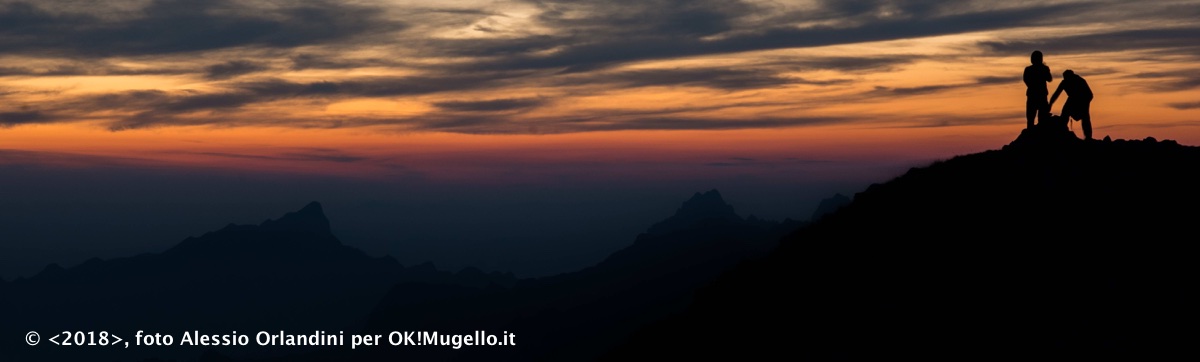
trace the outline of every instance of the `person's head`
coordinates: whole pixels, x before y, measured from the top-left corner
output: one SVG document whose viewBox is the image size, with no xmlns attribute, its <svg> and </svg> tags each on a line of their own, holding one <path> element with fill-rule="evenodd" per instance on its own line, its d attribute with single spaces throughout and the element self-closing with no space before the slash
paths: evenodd
<svg viewBox="0 0 1200 362">
<path fill-rule="evenodd" d="M 1036 50 L 1032 52 L 1031 57 L 1031 63 L 1034 65 L 1039 65 L 1043 63 L 1043 53 L 1038 50 Z"/>
<path fill-rule="evenodd" d="M 1075 74 L 1073 71 L 1073 70 L 1068 69 L 1063 72 L 1063 78 L 1070 78 L 1075 76 Z"/>
</svg>

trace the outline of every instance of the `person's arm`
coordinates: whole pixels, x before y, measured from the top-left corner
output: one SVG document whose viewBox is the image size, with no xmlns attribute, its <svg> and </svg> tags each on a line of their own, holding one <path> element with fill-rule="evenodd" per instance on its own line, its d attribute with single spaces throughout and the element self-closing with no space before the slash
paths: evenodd
<svg viewBox="0 0 1200 362">
<path fill-rule="evenodd" d="M 1059 85 L 1056 90 L 1053 94 L 1049 101 L 1048 105 L 1053 105 L 1060 94 L 1063 90 L 1064 89 L 1064 85 L 1067 81 L 1065 79 L 1062 81 L 1060 81 Z"/>
<path fill-rule="evenodd" d="M 1045 74 L 1044 74 L 1046 82 L 1052 82 L 1053 80 L 1052 73 L 1049 68 L 1048 66 L 1042 68 L 1045 69 Z"/>
</svg>

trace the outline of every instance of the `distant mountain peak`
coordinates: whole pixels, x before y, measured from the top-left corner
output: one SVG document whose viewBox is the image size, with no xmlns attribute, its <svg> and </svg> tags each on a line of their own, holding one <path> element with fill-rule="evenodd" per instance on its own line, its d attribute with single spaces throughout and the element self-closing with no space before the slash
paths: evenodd
<svg viewBox="0 0 1200 362">
<path fill-rule="evenodd" d="M 826 215 L 834 212 L 846 205 L 850 204 L 852 200 L 851 198 L 840 193 L 838 193 L 833 196 L 822 200 L 813 214 L 810 219 L 812 221 L 817 221 Z"/>
<path fill-rule="evenodd" d="M 305 245 L 309 247 L 316 246 L 323 248 L 341 248 L 341 244 L 331 232 L 330 223 L 323 211 L 321 204 L 317 202 L 311 202 L 299 210 L 287 213 L 277 219 L 268 219 L 258 225 L 246 225 L 230 224 L 217 231 L 206 233 L 200 237 L 190 237 L 168 250 L 168 253 L 188 253 L 203 249 L 202 253 L 228 253 L 232 251 L 247 252 L 265 252 L 270 253 L 296 250 L 294 246 Z"/>
<path fill-rule="evenodd" d="M 269 219 L 260 224 L 260 227 L 265 230 L 280 231 L 298 231 L 331 234 L 330 224 L 328 219 L 324 214 L 322 205 L 319 202 L 313 201 L 297 211 L 287 213 L 283 216 L 275 220 Z"/>
<path fill-rule="evenodd" d="M 696 192 L 690 199 L 686 201 L 678 208 L 673 217 L 680 217 L 690 219 L 708 219 L 706 218 L 737 219 L 742 219 L 736 215 L 732 206 L 725 202 L 720 193 L 715 188 L 704 193 Z"/>
<path fill-rule="evenodd" d="M 701 202 L 725 203 L 720 193 L 717 189 L 712 189 L 705 192 L 698 192 L 694 193 L 692 197 L 684 203 Z"/>
<path fill-rule="evenodd" d="M 744 221 L 735 212 L 732 206 L 726 203 L 718 190 L 713 189 L 706 192 L 697 192 L 682 204 L 671 217 L 650 227 L 647 232 L 653 234 L 661 234 L 692 227 L 701 222 L 717 220 L 724 221 Z"/>
</svg>

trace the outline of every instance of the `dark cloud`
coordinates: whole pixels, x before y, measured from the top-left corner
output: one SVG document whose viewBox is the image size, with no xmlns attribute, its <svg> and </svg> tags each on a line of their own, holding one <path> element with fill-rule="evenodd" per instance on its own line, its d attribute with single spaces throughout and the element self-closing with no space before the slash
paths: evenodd
<svg viewBox="0 0 1200 362">
<path fill-rule="evenodd" d="M 88 167 L 111 167 L 130 166 L 136 164 L 144 165 L 149 164 L 160 170 L 180 166 L 178 165 L 131 157 L 109 156 L 102 156 L 62 152 L 38 151 L 7 149 L 0 149 L 0 165 L 16 165 L 42 167 L 49 165 L 64 165 Z M 4 166 L 0 166 L 1 171 Z M 6 171 L 14 171 L 10 169 Z"/>
<path fill-rule="evenodd" d="M 885 129 L 904 128 L 926 128 L 949 127 L 976 125 L 1001 124 L 1024 125 L 1024 120 L 1019 114 L 1020 110 L 1014 112 L 1004 111 L 969 115 L 951 114 L 931 114 L 908 116 L 901 119 L 894 118 L 886 120 L 877 120 L 875 128 Z"/>
<path fill-rule="evenodd" d="M 854 120 L 844 117 L 764 117 L 745 119 L 670 117 L 649 117 L 624 120 L 603 122 L 576 122 L 572 120 L 565 120 L 538 126 L 543 129 L 556 129 L 562 132 L 603 131 L 618 130 L 720 130 L 791 127 L 853 122 Z"/>
<path fill-rule="evenodd" d="M 1023 84 L 1022 76 L 1010 76 L 1006 77 L 1000 76 L 988 76 L 976 78 L 976 84 L 981 85 L 1009 84 Z"/>
<path fill-rule="evenodd" d="M 145 114 L 184 113 L 198 111 L 228 109 L 237 108 L 252 103 L 265 100 L 252 94 L 237 92 L 207 93 L 200 93 L 193 91 L 171 92 L 155 90 L 143 90 L 88 96 L 72 100 L 61 106 L 65 110 L 74 110 L 88 112 L 93 112 L 115 110 L 134 111 Z"/>
<path fill-rule="evenodd" d="M 480 115 L 478 116 L 451 117 L 435 118 L 420 122 L 415 124 L 416 128 L 428 130 L 451 131 L 455 132 L 487 134 L 496 133 L 525 133 L 514 127 L 513 120 L 502 117 L 497 117 L 493 115 Z"/>
<path fill-rule="evenodd" d="M 67 65 L 27 66 L 15 66 L 0 67 L 0 77 L 9 76 L 120 76 L 143 75 L 174 75 L 191 73 L 191 70 L 182 68 L 135 68 L 116 66 L 105 64 L 69 64 Z"/>
<path fill-rule="evenodd" d="M 911 87 L 889 87 L 877 86 L 872 90 L 860 95 L 866 98 L 875 98 L 901 96 L 908 96 L 923 95 L 959 89 L 1009 84 L 1016 86 L 1023 86 L 1020 76 L 1003 77 L 989 76 L 977 78 L 971 82 L 921 86 Z"/>
<path fill-rule="evenodd" d="M 487 38 L 481 39 L 443 39 L 435 42 L 431 42 L 427 45 L 433 52 L 450 56 L 496 58 L 502 58 L 508 56 L 518 56 L 523 54 L 544 51 L 564 45 L 570 41 L 564 35 L 529 35 L 516 38 L 494 39 Z"/>
<path fill-rule="evenodd" d="M 517 77 L 524 74 L 473 73 L 453 75 L 430 75 L 403 77 L 370 77 L 337 81 L 299 82 L 270 78 L 223 83 L 224 89 L 208 92 L 189 90 L 175 91 L 143 90 L 83 96 L 43 106 L 57 110 L 58 116 L 67 119 L 83 119 L 94 113 L 117 111 L 118 115 L 109 115 L 105 118 L 118 118 L 110 126 L 114 129 L 136 128 L 156 125 L 239 124 L 319 125 L 326 127 L 353 124 L 326 120 L 300 121 L 289 119 L 284 114 L 277 119 L 243 119 L 228 113 L 250 105 L 294 99 L 333 100 L 357 97 L 386 97 L 420 95 L 465 90 L 483 89 L 501 85 L 506 79 Z M 479 111 L 508 107 L 515 110 L 518 106 L 533 107 L 547 100 L 507 100 L 475 102 L 446 102 L 443 108 L 466 111 L 473 108 Z M 37 117 L 14 112 L 12 118 L 23 123 L 62 121 L 42 114 Z M 456 124 L 467 121 L 455 120 Z M 214 116 L 213 112 L 223 112 Z"/>
<path fill-rule="evenodd" d="M 1166 81 L 1159 83 L 1152 84 L 1148 87 L 1156 91 L 1165 92 L 1171 92 L 1192 90 L 1200 87 L 1200 75 L 1193 75 L 1188 77 L 1181 77 L 1170 81 Z"/>
<path fill-rule="evenodd" d="M 1151 85 L 1151 88 L 1157 91 L 1167 92 L 1186 91 L 1200 88 L 1200 75 L 1192 75 L 1194 76 L 1181 78 L 1172 81 L 1164 82 L 1165 83 Z"/>
<path fill-rule="evenodd" d="M 868 21 L 883 18 L 919 18 L 959 10 L 961 4 L 957 4 L 934 0 L 824 0 L 816 2 L 817 9 L 800 14 L 799 18 L 811 20 L 833 17 Z M 959 2 L 963 4 L 969 4 L 969 2 Z"/>
<path fill-rule="evenodd" d="M 761 22 L 769 25 L 726 32 L 729 28 L 710 24 L 735 24 L 735 19 L 752 14 L 754 7 L 736 2 L 721 1 L 731 6 L 712 6 L 710 12 L 723 14 L 723 22 L 709 21 L 707 26 L 684 26 L 672 21 L 657 21 L 650 16 L 636 17 L 620 9 L 625 3 L 598 3 L 592 12 L 577 13 L 561 10 L 574 2 L 540 2 L 545 11 L 540 19 L 569 35 L 515 40 L 524 47 L 532 49 L 559 49 L 549 54 L 522 54 L 483 60 L 471 65 L 474 69 L 527 69 L 587 67 L 601 67 L 635 61 L 775 49 L 809 47 L 911 38 L 998 29 L 1015 26 L 1048 24 L 1063 15 L 1085 9 L 1084 4 L 1053 4 L 997 10 L 949 13 L 936 6 L 912 6 L 905 17 L 881 16 L 883 7 L 893 2 L 869 2 L 857 9 L 853 19 L 843 18 L 825 19 L 837 24 L 799 28 L 790 23 L 774 24 L 769 20 Z M 652 14 L 666 13 L 684 1 L 653 1 L 634 7 Z M 505 45 L 510 40 L 493 40 L 493 46 Z M 716 34 L 724 35 L 714 39 L 704 37 Z M 657 6 L 652 10 L 646 10 L 646 6 Z M 871 21 L 856 20 L 869 17 Z M 640 23 L 629 19 L 641 19 Z"/>
<path fill-rule="evenodd" d="M 252 159 L 276 161 L 309 161 L 324 162 L 347 163 L 353 163 L 368 160 L 368 158 L 337 153 L 323 152 L 318 153 L 306 152 L 287 152 L 276 155 L 269 155 L 247 154 L 216 152 L 188 152 L 192 154 L 227 158 Z"/>
<path fill-rule="evenodd" d="M 780 159 L 759 159 L 740 157 L 733 157 L 723 161 L 705 163 L 705 166 L 718 167 L 756 167 L 771 168 L 801 165 L 828 164 L 835 162 L 830 160 L 796 158 L 792 157 Z"/>
<path fill-rule="evenodd" d="M 767 63 L 762 66 L 749 66 L 714 68 L 709 67 L 703 68 L 642 69 L 618 71 L 590 72 L 580 74 L 558 75 L 551 84 L 564 87 L 584 85 L 605 85 L 618 88 L 653 87 L 700 87 L 732 91 L 772 88 L 800 84 L 821 86 L 847 84 L 851 79 L 811 79 L 793 76 L 786 76 L 781 74 L 790 70 L 788 66 L 783 66 L 777 63 Z"/>
<path fill-rule="evenodd" d="M 1040 49 L 1048 55 L 1055 54 L 1072 54 L 1098 52 L 1127 51 L 1166 48 L 1195 48 L 1196 39 L 1200 38 L 1200 26 L 1180 27 L 1127 30 L 1058 37 L 1053 37 L 1046 39 L 1009 41 L 1001 40 L 980 42 L 979 45 L 990 52 L 1005 54 L 1027 53 L 1034 49 Z"/>
<path fill-rule="evenodd" d="M 269 79 L 234 83 L 233 87 L 249 93 L 256 97 L 332 96 L 384 97 L 389 96 L 418 95 L 452 91 L 485 89 L 497 86 L 506 80 L 530 74 L 529 72 L 478 72 L 455 74 L 432 74 L 397 77 L 371 77 L 337 81 L 329 81 L 302 83 L 279 79 Z"/>
<path fill-rule="evenodd" d="M 960 84 L 947 84 L 945 85 L 934 85 L 911 87 L 889 87 L 877 86 L 872 90 L 865 94 L 872 96 L 908 96 L 929 94 L 963 87 L 966 85 Z"/>
<path fill-rule="evenodd" d="M 1184 69 L 1180 70 L 1161 72 L 1146 72 L 1133 74 L 1130 78 L 1141 79 L 1146 79 L 1141 82 L 1139 87 L 1145 90 L 1156 92 L 1171 92 L 1191 90 L 1200 87 L 1200 70 L 1192 69 Z"/>
<path fill-rule="evenodd" d="M 1169 103 L 1168 106 L 1175 109 L 1181 110 L 1200 109 L 1200 101 L 1196 102 L 1189 102 Z"/>
<path fill-rule="evenodd" d="M 227 62 L 211 65 L 206 67 L 205 78 L 212 80 L 218 80 L 232 78 L 238 76 L 258 72 L 270 68 L 260 63 L 242 60 L 235 60 Z"/>
<path fill-rule="evenodd" d="M 843 72 L 859 72 L 868 71 L 875 72 L 892 70 L 901 65 L 911 63 L 925 57 L 910 55 L 894 55 L 892 56 L 850 57 L 815 57 L 792 59 L 779 63 L 798 71 L 829 70 L 835 70 Z"/>
<path fill-rule="evenodd" d="M 295 82 L 274 78 L 228 83 L 225 91 L 202 93 L 193 91 L 169 92 L 155 90 L 135 91 L 90 97 L 85 100 L 101 109 L 106 104 L 122 108 L 154 108 L 173 111 L 188 111 L 205 109 L 238 107 L 247 104 L 302 97 L 378 97 L 428 94 L 441 92 L 485 88 L 488 83 L 501 81 L 506 76 L 493 74 L 468 74 L 462 75 L 395 77 L 373 77 L 339 81 Z"/>
<path fill-rule="evenodd" d="M 591 82 L 604 83 L 615 83 L 625 87 L 668 86 L 696 86 L 728 90 L 738 90 L 777 87 L 793 83 L 792 79 L 780 76 L 774 71 L 765 69 L 705 68 L 676 68 L 674 69 L 640 70 L 619 72 L 612 74 L 598 74 L 591 78 Z M 796 83 L 804 80 L 797 79 Z"/>
<path fill-rule="evenodd" d="M 144 127 L 152 125 L 236 124 L 236 120 L 225 121 L 212 117 L 200 119 L 194 118 L 179 118 L 184 115 L 201 113 L 226 112 L 238 109 L 249 104 L 268 101 L 267 97 L 261 97 L 246 92 L 230 91 L 215 93 L 201 93 L 194 91 L 180 91 L 140 90 L 78 97 L 51 106 L 57 108 L 60 118 L 71 119 L 85 119 L 96 113 L 105 113 L 110 114 L 103 118 L 116 119 L 109 124 L 109 128 L 115 130 Z M 272 120 L 261 120 L 265 125 Z"/>
<path fill-rule="evenodd" d="M 1166 122 L 1154 123 L 1141 123 L 1119 124 L 1107 124 L 1096 126 L 1095 129 L 1115 129 L 1113 130 L 1121 129 L 1144 128 L 1166 128 L 1189 127 L 1200 127 L 1200 120 L 1191 120 L 1187 121 Z"/>
<path fill-rule="evenodd" d="M 485 16 L 496 15 L 499 13 L 489 10 L 465 8 L 421 8 L 417 9 L 413 9 L 412 13 L 415 13 L 423 15 L 431 13 L 453 14 L 458 15 L 470 15 Z"/>
<path fill-rule="evenodd" d="M 643 36 L 650 34 L 669 37 L 680 36 L 693 37 L 719 34 L 733 29 L 738 18 L 753 14 L 758 8 L 745 1 L 733 0 L 615 0 L 602 2 L 569 0 L 557 1 L 532 0 L 542 11 L 537 18 L 544 24 L 557 28 L 585 32 L 589 31 L 601 36 L 615 36 L 630 35 Z"/>
<path fill-rule="evenodd" d="M 599 115 L 584 117 L 553 117 L 539 118 L 519 117 L 498 113 L 457 114 L 443 113 L 404 118 L 347 118 L 337 125 L 323 124 L 315 126 L 322 127 L 389 126 L 404 130 L 419 130 L 449 132 L 469 134 L 554 134 L 599 131 L 634 130 L 722 130 L 791 127 L 868 121 L 862 118 L 838 117 L 765 117 L 743 118 L 713 118 L 650 114 L 642 115 L 632 112 L 598 112 Z"/>
<path fill-rule="evenodd" d="M 545 104 L 548 100 L 541 98 L 511 98 L 509 99 L 500 99 L 477 101 L 451 101 L 437 102 L 433 103 L 436 107 L 450 111 L 477 112 L 490 112 L 520 110 L 536 107 Z"/>
<path fill-rule="evenodd" d="M 337 56 L 336 54 L 330 55 L 323 55 L 308 53 L 302 53 L 289 57 L 292 64 L 291 68 L 295 70 L 314 69 L 350 69 L 377 66 L 396 66 L 394 62 L 378 59 L 349 59 Z"/>
<path fill-rule="evenodd" d="M 189 112 L 201 110 L 216 110 L 233 108 L 237 108 L 258 101 L 262 99 L 238 93 L 216 93 L 214 94 L 203 94 L 191 96 L 175 98 L 159 104 L 159 109 L 171 112 Z"/>
<path fill-rule="evenodd" d="M 0 126 L 6 127 L 16 125 L 38 123 L 50 122 L 54 120 L 54 118 L 41 112 L 35 111 L 19 111 L 17 112 L 0 112 Z"/>
<path fill-rule="evenodd" d="M 425 74 L 421 76 L 399 77 L 372 77 L 348 79 L 335 82 L 323 82 L 301 83 L 275 78 L 252 80 L 229 84 L 229 88 L 240 95 L 253 99 L 252 102 L 273 101 L 281 98 L 304 97 L 384 97 L 426 95 L 439 92 L 488 89 L 503 85 L 506 80 L 527 76 L 528 72 L 482 72 L 478 73 L 446 74 Z"/>
<path fill-rule="evenodd" d="M 404 25 L 386 19 L 378 9 L 329 1 L 288 2 L 279 7 L 269 7 L 265 4 L 227 0 L 152 0 L 145 7 L 129 12 L 105 12 L 103 8 L 69 12 L 77 2 L 62 0 L 35 2 L 11 1 L 0 4 L 0 48 L 14 52 L 86 56 L 105 56 L 163 54 L 210 50 L 247 46 L 282 48 L 347 41 L 356 37 L 402 29 Z"/>
<path fill-rule="evenodd" d="M 734 108 L 765 107 L 793 106 L 797 103 L 793 101 L 753 101 L 747 102 L 716 103 L 691 105 L 676 107 L 661 107 L 650 109 L 616 109 L 590 110 L 587 117 L 577 117 L 562 121 L 566 123 L 585 123 L 606 120 L 613 120 L 643 118 L 656 118 L 668 116 L 675 116 L 687 113 L 710 112 Z"/>
</svg>

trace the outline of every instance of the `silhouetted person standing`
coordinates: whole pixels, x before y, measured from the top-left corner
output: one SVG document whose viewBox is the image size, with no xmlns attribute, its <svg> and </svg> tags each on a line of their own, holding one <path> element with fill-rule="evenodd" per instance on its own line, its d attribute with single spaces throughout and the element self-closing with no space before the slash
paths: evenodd
<svg viewBox="0 0 1200 362">
<path fill-rule="evenodd" d="M 1063 107 L 1061 115 L 1065 117 L 1070 117 L 1080 121 L 1086 139 L 1092 139 L 1092 131 L 1090 119 L 1090 104 L 1093 98 L 1093 93 L 1085 80 L 1081 76 L 1077 75 L 1071 70 L 1066 70 L 1063 74 L 1063 79 L 1048 103 L 1052 105 L 1063 91 L 1067 92 L 1068 98 Z"/>
<path fill-rule="evenodd" d="M 1046 100 L 1047 93 L 1047 83 L 1053 80 L 1049 67 L 1043 63 L 1043 54 L 1039 51 L 1035 50 L 1031 55 L 1031 65 L 1025 68 L 1023 78 L 1024 82 L 1027 86 L 1027 100 L 1026 104 L 1027 128 L 1032 128 L 1034 125 L 1034 118 L 1037 117 L 1039 125 L 1047 116 L 1049 109 L 1049 105 Z"/>
</svg>

